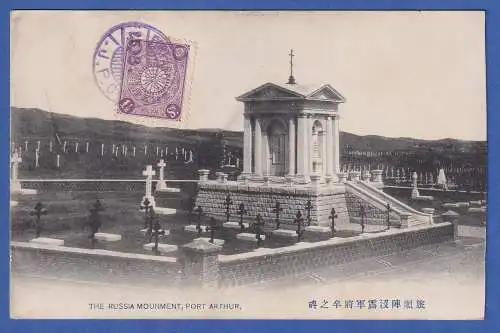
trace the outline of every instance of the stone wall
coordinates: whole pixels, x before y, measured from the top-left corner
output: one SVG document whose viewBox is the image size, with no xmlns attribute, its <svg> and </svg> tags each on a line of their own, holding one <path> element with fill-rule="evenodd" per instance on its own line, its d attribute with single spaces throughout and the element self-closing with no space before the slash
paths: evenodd
<svg viewBox="0 0 500 333">
<path fill-rule="evenodd" d="M 301 210 L 302 216 L 306 217 L 305 205 L 307 201 L 311 200 L 313 207 L 311 214 L 312 224 L 317 224 L 327 226 L 331 223 L 329 219 L 331 208 L 335 208 L 337 215 L 336 224 L 348 223 L 349 219 L 345 198 L 345 188 L 341 185 L 317 188 L 309 187 L 310 188 L 293 186 L 294 187 L 272 185 L 254 184 L 250 185 L 236 182 L 220 183 L 212 181 L 199 183 L 198 193 L 196 199 L 196 206 L 201 206 L 206 215 L 225 220 L 225 207 L 224 202 L 228 194 L 233 202 L 230 208 L 231 221 L 239 221 L 238 206 L 243 202 L 248 213 L 246 219 L 254 220 L 257 214 L 261 214 L 266 224 L 272 225 L 275 215 L 273 211 L 276 201 L 280 202 L 282 210 L 280 220 L 284 229 L 293 225 L 297 211 Z"/>
<path fill-rule="evenodd" d="M 59 278 L 112 283 L 128 283 L 152 285 L 177 285 L 182 282 L 184 276 L 181 264 L 174 258 L 126 253 L 110 251 L 38 245 L 29 243 L 11 242 L 12 270 L 17 273 L 48 276 Z"/>
<path fill-rule="evenodd" d="M 382 234 L 366 234 L 350 238 L 334 238 L 326 241 L 311 243 L 299 243 L 288 247 L 276 249 L 262 249 L 249 253 L 226 256 L 220 256 L 220 286 L 231 286 L 255 283 L 277 279 L 287 275 L 294 275 L 307 272 L 319 268 L 369 257 L 379 256 L 414 248 L 425 245 L 448 241 L 453 239 L 453 225 L 449 223 L 440 224 L 412 229 L 392 229 Z"/>
<path fill-rule="evenodd" d="M 335 238 L 317 242 L 302 242 L 289 246 L 278 248 L 262 248 L 249 252 L 231 255 L 220 255 L 220 247 L 203 241 L 192 242 L 182 246 L 179 260 L 167 257 L 125 253 L 110 251 L 62 247 L 16 242 L 11 242 L 12 270 L 17 273 L 87 281 L 159 286 L 194 286 L 214 288 L 257 283 L 273 280 L 288 276 L 310 272 L 315 269 L 370 257 L 379 256 L 415 248 L 420 246 L 453 240 L 455 230 L 452 223 L 441 223 L 433 225 L 416 227 L 407 229 L 391 229 L 382 233 L 365 234 L 348 238 Z"/>
</svg>

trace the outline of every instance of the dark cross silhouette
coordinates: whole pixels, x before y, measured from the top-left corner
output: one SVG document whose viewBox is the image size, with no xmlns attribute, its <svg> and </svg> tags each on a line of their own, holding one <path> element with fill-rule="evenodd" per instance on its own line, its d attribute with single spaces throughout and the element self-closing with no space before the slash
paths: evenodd
<svg viewBox="0 0 500 333">
<path fill-rule="evenodd" d="M 260 247 L 261 241 L 262 243 L 262 237 L 260 237 L 264 234 L 263 225 L 264 227 L 264 222 L 260 214 L 257 214 L 256 218 L 256 222 L 253 223 L 253 228 L 255 232 L 257 241 L 257 247 Z"/>
<path fill-rule="evenodd" d="M 304 225 L 304 220 L 301 212 L 298 210 L 294 221 L 297 225 L 297 227 L 296 234 L 297 232 L 298 241 L 300 242 L 302 238 L 304 230 L 302 229 L 303 223 Z"/>
<path fill-rule="evenodd" d="M 34 226 L 35 228 L 36 237 L 40 237 L 41 229 L 41 216 L 43 215 L 47 215 L 47 210 L 46 210 L 41 202 L 38 202 L 35 206 L 33 211 L 31 213 L 32 216 L 35 216 Z"/>
<path fill-rule="evenodd" d="M 157 255 L 159 255 L 158 246 L 159 237 L 165 235 L 165 230 L 162 229 L 158 219 L 155 219 L 155 223 L 152 230 L 150 238 L 150 242 L 154 237 L 155 243 L 153 249 L 154 253 Z"/>
<path fill-rule="evenodd" d="M 156 215 L 153 207 L 152 206 L 149 210 L 147 218 L 147 235 L 150 235 L 150 242 L 151 240 L 152 235 L 154 224 L 154 223 L 157 219 L 157 217 Z"/>
<path fill-rule="evenodd" d="M 152 208 L 151 202 L 150 202 L 148 198 L 145 198 L 145 199 L 141 205 L 140 208 L 140 210 L 144 210 L 145 212 L 145 221 L 144 228 L 148 228 L 148 227 L 150 216 L 149 212 Z M 152 224 L 151 227 L 152 229 Z"/>
<path fill-rule="evenodd" d="M 362 204 L 360 207 L 361 224 L 362 231 L 360 232 L 364 233 L 365 227 L 365 221 L 366 213 L 365 208 Z"/>
<path fill-rule="evenodd" d="M 276 229 L 279 229 L 280 225 L 280 214 L 283 210 L 281 207 L 280 203 L 277 200 L 276 202 L 273 211 L 274 214 L 275 212 L 275 217 Z"/>
<path fill-rule="evenodd" d="M 201 206 L 198 206 L 195 210 L 195 211 L 197 214 L 197 218 L 196 229 L 198 232 L 198 237 L 200 237 L 202 232 L 201 223 L 203 212 L 203 210 Z"/>
<path fill-rule="evenodd" d="M 230 208 L 233 203 L 229 194 L 226 197 L 225 202 L 224 200 L 225 212 L 226 218 L 226 222 L 230 222 L 229 221 L 231 215 L 230 212 Z"/>
<path fill-rule="evenodd" d="M 218 228 L 216 219 L 212 217 L 211 219 L 210 217 L 210 223 L 207 229 L 210 231 L 210 238 L 209 242 L 213 244 L 214 244 L 214 240 L 215 232 Z"/>
<path fill-rule="evenodd" d="M 91 230 L 91 234 L 89 236 L 94 247 L 97 241 L 95 238 L 95 233 L 97 233 L 101 227 L 102 225 L 101 217 L 100 216 L 100 212 L 104 211 L 105 209 L 100 200 L 97 199 L 90 209 L 90 214 L 89 223 L 88 223 Z"/>
<path fill-rule="evenodd" d="M 335 218 L 337 218 L 338 217 L 336 213 L 335 208 L 332 207 L 329 218 L 330 219 L 332 220 L 331 225 L 331 229 L 332 237 L 336 236 L 335 235 Z"/>
<path fill-rule="evenodd" d="M 387 211 L 387 215 L 386 219 L 387 225 L 387 229 L 390 229 L 390 217 L 391 207 L 390 203 L 387 203 L 386 207 Z"/>
<path fill-rule="evenodd" d="M 190 197 L 188 201 L 188 214 L 189 224 L 193 224 L 192 223 L 193 216 L 196 211 L 195 210 L 196 205 L 196 201 L 194 197 Z"/>
<path fill-rule="evenodd" d="M 244 203 L 240 203 L 238 210 L 238 215 L 240 216 L 240 220 L 239 223 L 241 232 L 243 232 L 244 231 L 243 216 L 248 214 L 247 209 L 246 211 Z"/>
<path fill-rule="evenodd" d="M 294 84 L 296 83 L 295 79 L 293 75 L 293 57 L 295 56 L 293 52 L 293 49 L 291 49 L 289 54 L 290 58 L 290 74 L 289 79 L 287 83 L 290 84 Z"/>
<path fill-rule="evenodd" d="M 308 200 L 306 204 L 305 209 L 307 213 L 307 225 L 310 226 L 311 224 L 311 211 L 313 207 L 311 200 Z"/>
</svg>

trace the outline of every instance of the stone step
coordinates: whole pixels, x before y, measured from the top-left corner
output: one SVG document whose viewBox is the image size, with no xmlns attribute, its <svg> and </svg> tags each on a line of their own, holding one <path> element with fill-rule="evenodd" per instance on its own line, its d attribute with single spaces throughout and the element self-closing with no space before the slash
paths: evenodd
<svg viewBox="0 0 500 333">
<path fill-rule="evenodd" d="M 329 234 L 331 231 L 332 230 L 328 227 L 313 225 L 309 226 L 308 226 L 303 230 L 310 232 L 318 233 L 322 233 L 325 234 L 325 233 Z"/>
<path fill-rule="evenodd" d="M 96 233 L 94 236 L 95 239 L 100 241 L 111 242 L 118 241 L 122 239 L 122 236 L 118 234 L 114 234 L 106 233 L 98 232 L 100 233 Z"/>
<path fill-rule="evenodd" d="M 257 242 L 256 234 L 252 233 L 240 233 L 236 235 L 236 237 L 237 239 L 246 241 Z M 261 239 L 264 240 L 265 240 L 265 235 L 261 235 Z"/>
<path fill-rule="evenodd" d="M 296 238 L 297 236 L 297 234 L 295 230 L 281 229 L 276 229 L 271 232 L 274 236 L 290 238 Z"/>
<path fill-rule="evenodd" d="M 238 222 L 225 222 L 224 224 L 223 222 L 223 227 L 227 228 L 240 230 L 241 228 Z M 245 229 L 249 228 L 249 223 L 245 223 L 244 221 L 243 225 Z"/>
<path fill-rule="evenodd" d="M 45 245 L 62 246 L 64 245 L 64 240 L 60 239 L 49 238 L 45 237 L 38 237 L 33 239 L 32 240 L 31 238 L 30 243 Z"/>
<path fill-rule="evenodd" d="M 163 253 L 168 253 L 173 252 L 178 250 L 178 246 L 176 245 L 166 244 L 162 243 L 158 243 L 158 252 Z M 153 241 L 152 243 L 148 243 L 143 245 L 143 248 L 148 251 L 153 251 L 155 244 Z"/>
<path fill-rule="evenodd" d="M 469 213 L 484 214 L 486 214 L 486 207 L 470 207 L 468 210 Z"/>
<path fill-rule="evenodd" d="M 221 239 L 215 239 L 214 237 L 214 243 L 212 243 L 219 246 L 223 246 L 225 242 L 225 240 Z M 203 241 L 210 242 L 210 238 L 206 237 L 198 237 L 200 238 L 196 238 L 192 241 Z"/>
<path fill-rule="evenodd" d="M 170 230 L 161 229 L 160 228 L 160 233 L 162 230 L 164 231 L 164 235 L 160 235 L 160 237 L 164 237 L 169 235 L 170 234 Z M 140 230 L 141 234 L 145 236 L 148 232 L 148 228 L 145 228 Z"/>
<path fill-rule="evenodd" d="M 154 210 L 155 213 L 159 215 L 175 215 L 177 212 L 177 210 L 172 208 L 160 207 L 155 207 Z"/>
<path fill-rule="evenodd" d="M 189 232 L 198 233 L 197 225 L 188 225 L 184 227 L 184 231 Z M 200 225 L 201 231 L 203 233 L 208 232 L 208 226 L 204 225 Z"/>
<path fill-rule="evenodd" d="M 162 188 L 156 188 L 156 192 L 173 193 L 179 193 L 182 191 L 178 188 L 166 187 Z"/>
</svg>

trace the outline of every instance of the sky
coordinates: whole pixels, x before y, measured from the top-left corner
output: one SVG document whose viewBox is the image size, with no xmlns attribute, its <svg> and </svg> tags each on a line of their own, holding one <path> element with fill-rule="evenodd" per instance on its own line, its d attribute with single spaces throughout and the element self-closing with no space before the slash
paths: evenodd
<svg viewBox="0 0 500 333">
<path fill-rule="evenodd" d="M 340 109 L 342 131 L 363 135 L 371 134 L 392 137 L 411 137 L 425 139 L 453 138 L 471 140 L 486 140 L 486 90 L 484 12 L 209 12 L 73 11 L 16 11 L 11 14 L 11 106 L 32 107 L 78 116 L 125 120 L 150 126 L 167 126 L 189 128 L 220 128 L 232 130 L 243 130 L 243 105 L 234 98 L 267 82 L 286 83 L 289 73 L 289 50 L 294 48 L 294 74 L 298 83 L 307 84 L 329 83 L 347 99 Z M 183 106 L 183 121 L 179 123 L 133 117 L 116 116 L 116 104 L 104 97 L 94 80 L 92 62 L 95 49 L 102 35 L 112 26 L 129 21 L 140 21 L 154 26 L 173 40 L 186 41 L 193 46 L 190 55 Z"/>
</svg>

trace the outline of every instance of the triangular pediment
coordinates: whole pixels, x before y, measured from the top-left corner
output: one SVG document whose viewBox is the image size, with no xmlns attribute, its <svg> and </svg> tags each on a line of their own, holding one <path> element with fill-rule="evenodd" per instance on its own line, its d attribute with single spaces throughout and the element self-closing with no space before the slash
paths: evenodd
<svg viewBox="0 0 500 333">
<path fill-rule="evenodd" d="M 345 102 L 345 98 L 329 84 L 321 85 L 323 86 L 310 86 L 297 84 L 295 85 L 280 85 L 273 83 L 266 83 L 236 98 L 237 100 L 242 102 L 260 100 L 278 100 L 297 99 L 314 100 L 327 101 L 341 103 Z"/>
<path fill-rule="evenodd" d="M 314 99 L 330 101 L 344 102 L 345 100 L 343 96 L 337 91 L 334 88 L 327 84 L 323 86 L 317 90 L 311 93 L 306 97 L 309 99 Z"/>
<path fill-rule="evenodd" d="M 267 83 L 246 93 L 236 98 L 238 101 L 259 100 L 272 100 L 291 99 L 304 98 L 305 96 L 301 94 L 287 89 L 272 83 Z"/>
</svg>

